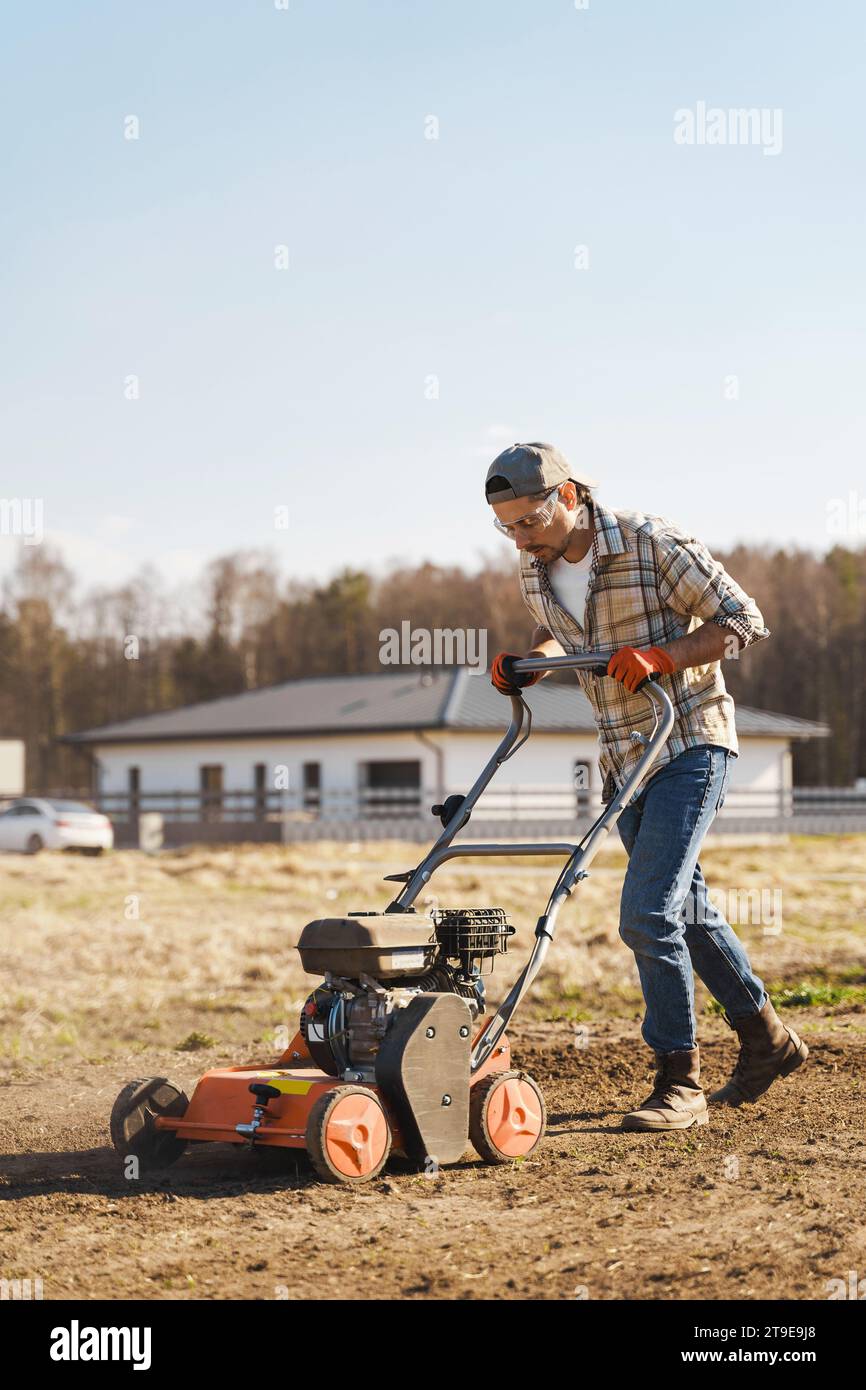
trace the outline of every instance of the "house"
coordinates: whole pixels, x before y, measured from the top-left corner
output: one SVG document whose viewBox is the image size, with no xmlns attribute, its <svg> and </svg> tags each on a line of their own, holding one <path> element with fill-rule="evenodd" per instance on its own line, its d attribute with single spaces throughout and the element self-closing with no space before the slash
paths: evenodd
<svg viewBox="0 0 866 1390">
<path fill-rule="evenodd" d="M 511 703 L 491 686 L 488 676 L 463 669 L 308 678 L 125 721 L 65 737 L 92 759 L 94 797 L 113 819 L 134 826 L 142 810 L 162 812 L 171 840 L 322 836 L 340 826 L 354 839 L 362 831 L 427 837 L 436 826 L 428 808 L 451 793 L 466 793 L 482 771 L 510 723 Z M 544 681 L 524 692 L 532 714 L 532 736 L 499 770 L 477 806 L 474 819 L 520 835 L 517 824 L 531 823 L 534 831 L 570 829 L 600 808 L 601 778 L 597 760 L 597 734 L 590 705 L 579 686 Z M 791 745 L 794 740 L 827 735 L 827 727 L 806 720 L 738 706 L 736 715 L 741 756 L 734 762 L 726 805 L 718 822 L 791 813 Z"/>
<path fill-rule="evenodd" d="M 22 739 L 0 739 L 0 799 L 20 797 L 23 793 L 25 784 L 25 745 Z"/>
</svg>

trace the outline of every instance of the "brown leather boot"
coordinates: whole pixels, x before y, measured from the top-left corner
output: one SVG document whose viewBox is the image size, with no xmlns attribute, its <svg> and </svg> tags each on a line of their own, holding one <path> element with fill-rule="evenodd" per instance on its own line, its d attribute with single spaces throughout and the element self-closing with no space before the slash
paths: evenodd
<svg viewBox="0 0 866 1390">
<path fill-rule="evenodd" d="M 708 1119 L 706 1100 L 700 1084 L 700 1070 L 699 1047 L 668 1053 L 655 1053 L 657 1069 L 653 1091 L 640 1108 L 625 1115 L 620 1126 L 625 1130 L 667 1130 L 687 1128 L 694 1124 L 706 1124 Z"/>
<path fill-rule="evenodd" d="M 736 1107 L 745 1102 L 754 1102 L 779 1076 L 787 1076 L 804 1062 L 810 1050 L 794 1031 L 786 1027 L 778 1017 L 768 997 L 760 1011 L 743 1019 L 732 1021 L 724 1014 L 725 1021 L 737 1032 L 740 1040 L 740 1052 L 733 1072 L 727 1084 L 709 1096 L 710 1104 L 725 1104 Z"/>
</svg>

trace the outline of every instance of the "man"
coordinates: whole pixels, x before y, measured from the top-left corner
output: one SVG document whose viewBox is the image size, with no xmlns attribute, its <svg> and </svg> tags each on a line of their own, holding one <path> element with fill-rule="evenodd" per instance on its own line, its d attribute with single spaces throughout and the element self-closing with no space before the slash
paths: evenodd
<svg viewBox="0 0 866 1390">
<path fill-rule="evenodd" d="M 487 472 L 486 493 L 497 527 L 516 542 L 522 597 L 537 623 L 529 656 L 558 656 L 586 649 L 611 653 L 606 676 L 576 673 L 597 719 L 605 804 L 625 782 L 643 752 L 628 734 L 648 729 L 653 716 L 636 686 L 654 674 L 673 702 L 676 723 L 655 764 L 620 816 L 618 830 L 629 857 L 621 899 L 619 936 L 634 950 L 646 1008 L 641 1034 L 656 1056 L 655 1084 L 649 1097 L 621 1121 L 626 1130 L 671 1130 L 707 1123 L 707 1101 L 702 1090 L 694 1004 L 694 971 L 720 1003 L 741 1044 L 737 1064 L 728 1083 L 709 1097 L 710 1103 L 735 1105 L 756 1100 L 778 1077 L 787 1075 L 807 1059 L 808 1047 L 778 1017 L 735 932 L 709 900 L 698 857 L 703 838 L 724 800 L 731 758 L 738 756 L 733 701 L 726 689 L 719 661 L 770 635 L 757 607 L 700 542 L 666 518 L 630 510 L 610 511 L 591 495 L 598 483 L 571 468 L 553 445 L 533 443 L 512 445 L 496 458 Z M 547 674 L 517 675 L 512 668 L 515 653 L 498 653 L 490 677 L 497 690 L 510 694 Z"/>
</svg>

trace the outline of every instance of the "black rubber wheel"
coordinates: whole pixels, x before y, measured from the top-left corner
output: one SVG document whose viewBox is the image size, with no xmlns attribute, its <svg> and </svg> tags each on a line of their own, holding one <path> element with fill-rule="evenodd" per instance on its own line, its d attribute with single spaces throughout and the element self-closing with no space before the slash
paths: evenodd
<svg viewBox="0 0 866 1390">
<path fill-rule="evenodd" d="M 322 1094 L 310 1110 L 306 1128 L 306 1145 L 309 1158 L 316 1173 L 323 1181 L 356 1185 L 372 1180 L 382 1171 L 390 1154 L 392 1137 L 387 1117 L 376 1093 L 364 1086 L 346 1085 L 332 1088 Z M 368 1117 L 358 1116 L 359 1137 L 364 1145 L 356 1151 L 351 1145 L 351 1135 L 347 1132 L 343 1159 L 338 1167 L 334 1157 L 334 1112 L 351 1096 L 365 1097 L 371 1102 Z M 355 1161 L 358 1165 L 358 1172 L 350 1171 Z"/>
<path fill-rule="evenodd" d="M 33 855 L 41 851 L 44 847 L 44 842 L 39 834 L 33 834 L 27 839 L 26 853 Z"/>
<path fill-rule="evenodd" d="M 491 1073 L 470 1089 L 469 1139 L 481 1158 L 489 1164 L 511 1163 L 518 1157 L 525 1157 L 534 1151 L 544 1134 L 547 1120 L 545 1102 L 540 1088 L 528 1073 L 516 1071 Z M 537 1103 L 537 1109 L 531 1105 L 525 1107 L 528 1112 L 523 1124 L 525 1130 L 524 1137 L 515 1141 L 519 1146 L 519 1152 L 509 1152 L 499 1145 L 504 1143 L 502 1124 L 495 1124 L 491 1133 L 491 1100 L 506 1082 L 518 1082 L 523 1093 L 527 1087 Z"/>
<path fill-rule="evenodd" d="M 150 1171 L 168 1166 L 176 1161 L 186 1149 L 187 1141 L 176 1137 L 173 1132 L 156 1130 L 153 1121 L 159 1115 L 183 1116 L 190 1104 L 187 1095 L 164 1078 L 135 1079 L 126 1085 L 116 1099 L 110 1116 L 110 1132 L 115 1150 L 124 1157 L 133 1155 L 138 1159 L 141 1171 Z"/>
</svg>

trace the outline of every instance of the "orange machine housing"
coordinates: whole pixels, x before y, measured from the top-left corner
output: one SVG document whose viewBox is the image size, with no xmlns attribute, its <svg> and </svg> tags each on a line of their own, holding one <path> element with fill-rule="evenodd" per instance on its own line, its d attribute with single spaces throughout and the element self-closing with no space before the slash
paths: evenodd
<svg viewBox="0 0 866 1390">
<path fill-rule="evenodd" d="M 204 1074 L 198 1082 L 185 1112 L 181 1117 L 161 1115 L 154 1119 L 156 1129 L 173 1131 L 177 1138 L 192 1142 L 211 1141 L 241 1144 L 250 1142 L 235 1129 L 237 1124 L 251 1121 L 255 1100 L 249 1089 L 252 1083 L 263 1082 L 281 1092 L 280 1096 L 271 1099 L 255 1138 L 255 1145 L 265 1147 L 305 1148 L 306 1144 L 306 1126 L 310 1111 L 323 1092 L 346 1084 L 342 1077 L 330 1075 L 315 1066 L 302 1034 L 298 1031 L 286 1051 L 276 1062 L 217 1068 Z M 507 1036 L 503 1034 L 485 1062 L 471 1077 L 470 1088 L 490 1074 L 511 1069 L 511 1050 Z M 399 1127 L 375 1084 L 365 1083 L 368 1089 L 378 1094 L 392 1133 L 392 1153 L 403 1153 Z M 479 1021 L 473 1041 L 475 1045 L 489 1022 L 490 1016 Z"/>
</svg>

